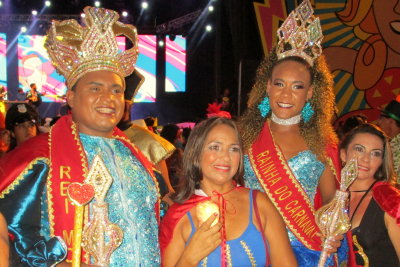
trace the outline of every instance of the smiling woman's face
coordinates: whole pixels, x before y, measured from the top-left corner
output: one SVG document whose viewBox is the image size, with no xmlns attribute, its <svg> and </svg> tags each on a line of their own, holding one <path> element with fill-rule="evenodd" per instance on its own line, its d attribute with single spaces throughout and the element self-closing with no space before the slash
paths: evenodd
<svg viewBox="0 0 400 267">
<path fill-rule="evenodd" d="M 370 133 L 357 133 L 349 144 L 346 149 L 341 149 L 340 154 L 342 161 L 347 163 L 350 159 L 354 158 L 358 158 L 358 175 L 357 179 L 364 180 L 370 179 L 374 179 L 374 175 L 382 164 L 383 163 L 384 145 L 380 137 Z"/>
<path fill-rule="evenodd" d="M 288 119 L 301 113 L 302 110 L 305 104 L 312 96 L 311 80 L 310 72 L 306 66 L 298 62 L 292 60 L 288 60 L 280 63 L 274 67 L 271 78 L 268 82 L 267 87 L 267 95 L 269 96 L 271 108 L 274 114 L 281 119 Z"/>
</svg>

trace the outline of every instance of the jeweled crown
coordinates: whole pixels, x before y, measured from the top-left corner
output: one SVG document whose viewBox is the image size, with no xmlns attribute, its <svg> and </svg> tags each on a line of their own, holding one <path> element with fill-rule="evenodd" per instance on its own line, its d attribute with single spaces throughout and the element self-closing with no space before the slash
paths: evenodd
<svg viewBox="0 0 400 267">
<path fill-rule="evenodd" d="M 119 16 L 117 12 L 103 8 L 89 7 L 85 7 L 84 10 L 85 15 L 82 26 L 75 20 L 53 21 L 46 40 L 45 45 L 51 60 L 58 72 L 66 78 L 67 85 L 70 89 L 85 73 L 101 70 L 106 70 L 111 71 L 123 77 L 129 76 L 134 70 L 138 54 L 138 41 L 136 28 L 132 25 L 122 23 L 118 21 Z M 116 36 L 126 36 L 132 43 L 132 48 L 121 52 L 118 48 Z"/>
<path fill-rule="evenodd" d="M 323 36 L 319 18 L 314 16 L 312 6 L 309 0 L 305 0 L 294 10 L 289 15 L 277 32 L 279 40 L 276 50 L 279 59 L 290 56 L 298 56 L 304 59 L 312 66 L 315 60 L 322 52 L 321 42 L 323 38 Z"/>
</svg>

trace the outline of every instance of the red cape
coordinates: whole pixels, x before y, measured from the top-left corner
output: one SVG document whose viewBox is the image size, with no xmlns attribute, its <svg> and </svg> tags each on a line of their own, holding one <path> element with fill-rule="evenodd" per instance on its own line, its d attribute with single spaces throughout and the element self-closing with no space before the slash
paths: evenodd
<svg viewBox="0 0 400 267">
<path fill-rule="evenodd" d="M 377 182 L 373 188 L 373 196 L 376 201 L 383 211 L 387 213 L 396 220 L 396 222 L 400 227 L 400 190 L 397 188 L 385 182 Z"/>
<path fill-rule="evenodd" d="M 163 253 L 172 239 L 174 230 L 177 224 L 188 211 L 189 211 L 200 202 L 211 199 L 209 197 L 201 196 L 193 194 L 190 199 L 181 204 L 175 203 L 169 208 L 166 214 L 163 218 L 160 225 L 160 229 L 159 240 L 161 252 L 161 256 L 163 256 Z"/>
</svg>

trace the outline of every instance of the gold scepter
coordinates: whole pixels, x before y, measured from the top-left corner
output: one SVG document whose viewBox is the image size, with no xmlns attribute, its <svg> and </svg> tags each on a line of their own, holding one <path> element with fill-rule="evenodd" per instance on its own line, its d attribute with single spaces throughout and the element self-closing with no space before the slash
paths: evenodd
<svg viewBox="0 0 400 267">
<path fill-rule="evenodd" d="M 75 182 L 70 184 L 67 189 L 67 193 L 69 198 L 75 207 L 74 220 L 73 238 L 72 253 L 72 267 L 80 267 L 81 263 L 81 249 L 82 231 L 84 212 L 84 206 L 92 200 L 95 194 L 95 191 L 93 186 L 89 184 L 83 184 Z"/>
<path fill-rule="evenodd" d="M 316 220 L 321 232 L 325 238 L 323 245 L 323 249 L 319 260 L 318 267 L 323 267 L 328 257 L 327 251 L 329 248 L 329 238 L 344 234 L 349 230 L 351 226 L 347 211 L 346 210 L 348 198 L 348 188 L 356 178 L 358 172 L 357 159 L 351 159 L 341 171 L 340 189 L 336 191 L 335 196 L 330 203 L 326 204 L 316 211 Z"/>
<path fill-rule="evenodd" d="M 82 246 L 93 258 L 95 266 L 108 266 L 110 263 L 110 259 L 113 252 L 119 247 L 123 240 L 123 231 L 119 226 L 109 221 L 108 212 L 108 203 L 105 201 L 106 195 L 113 181 L 113 179 L 110 174 L 101 157 L 97 155 L 93 160 L 92 166 L 86 179 L 85 182 L 93 186 L 95 191 L 94 198 L 94 202 L 91 206 L 91 212 L 92 218 L 85 226 L 82 236 Z"/>
</svg>

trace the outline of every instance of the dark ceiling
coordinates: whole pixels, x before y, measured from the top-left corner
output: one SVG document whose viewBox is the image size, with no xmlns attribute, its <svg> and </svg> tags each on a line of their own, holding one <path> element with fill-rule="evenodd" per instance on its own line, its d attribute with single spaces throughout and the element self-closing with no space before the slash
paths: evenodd
<svg viewBox="0 0 400 267">
<path fill-rule="evenodd" d="M 129 12 L 130 16 L 131 22 L 146 26 L 152 26 L 164 23 L 171 20 L 181 17 L 187 14 L 204 8 L 209 1 L 205 0 L 146 0 L 149 5 L 148 9 L 143 12 L 141 6 L 142 0 L 101 0 L 101 7 L 112 9 L 121 12 L 125 10 Z M 52 0 L 52 5 L 44 10 L 42 14 L 76 14 L 74 15 L 80 14 L 85 6 L 94 5 L 94 0 Z M 34 9 L 40 12 L 44 5 L 44 0 L 3 0 L 3 6 L 0 10 L 0 13 L 5 14 L 31 14 L 31 11 Z"/>
<path fill-rule="evenodd" d="M 138 29 L 139 34 L 159 34 L 160 25 L 170 24 L 175 21 L 180 21 L 188 15 L 196 13 L 197 17 L 182 26 L 179 32 L 166 31 L 165 34 L 181 34 L 187 36 L 187 76 L 186 93 L 180 94 L 164 94 L 162 88 L 158 90 L 157 109 L 163 110 L 164 120 L 173 121 L 186 120 L 188 116 L 194 117 L 204 113 L 208 104 L 215 100 L 223 89 L 230 88 L 234 95 L 241 93 L 243 99 L 240 104 L 244 105 L 248 91 L 251 87 L 256 66 L 263 55 L 254 11 L 253 2 L 258 0 L 146 0 L 150 6 L 144 12 L 141 7 L 142 0 L 100 0 L 102 7 L 115 10 L 119 12 L 128 11 L 129 17 L 121 20 L 135 25 Z M 23 22 L 28 22 L 32 20 L 31 12 L 35 9 L 40 14 L 44 15 L 35 28 L 30 29 L 30 34 L 45 34 L 52 19 L 62 20 L 67 19 L 69 15 L 79 16 L 85 6 L 94 5 L 94 0 L 52 0 L 52 6 L 44 8 L 44 0 L 2 0 L 3 5 L 0 9 L 0 31 L 9 31 L 13 28 L 19 29 Z M 214 29 L 209 33 L 205 32 L 205 25 L 210 23 Z M 211 3 L 216 9 L 209 13 L 207 7 Z M 181 107 L 180 111 L 167 111 L 172 107 Z M 177 115 L 183 118 L 178 119 Z"/>
</svg>

